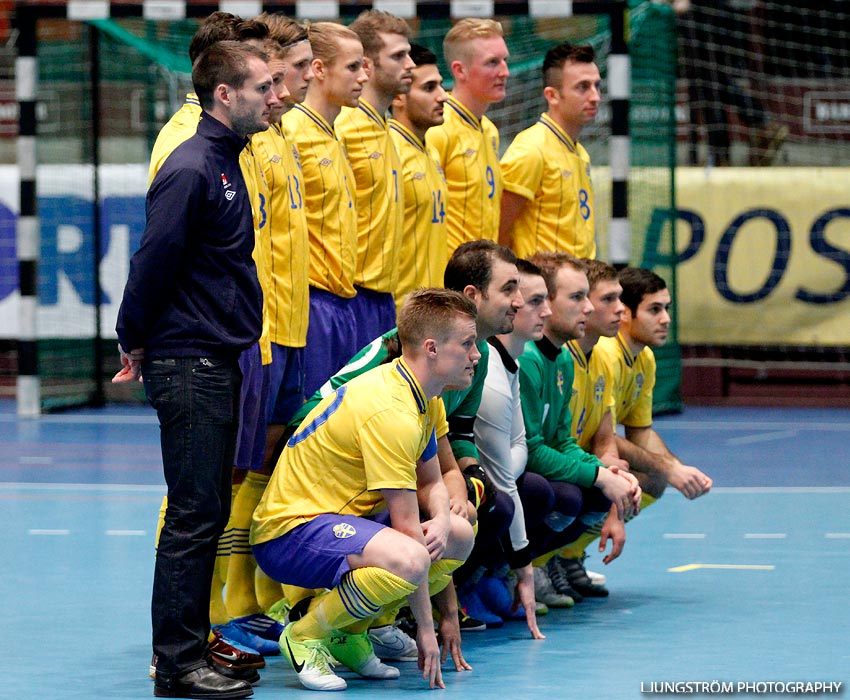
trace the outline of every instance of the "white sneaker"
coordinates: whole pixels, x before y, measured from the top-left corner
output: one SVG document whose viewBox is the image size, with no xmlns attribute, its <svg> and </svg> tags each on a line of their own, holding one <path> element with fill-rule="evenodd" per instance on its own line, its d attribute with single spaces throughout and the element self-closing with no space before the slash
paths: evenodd
<svg viewBox="0 0 850 700">
<path fill-rule="evenodd" d="M 594 585 L 603 586 L 607 583 L 607 579 L 605 575 L 600 573 L 595 572 L 590 570 L 586 570 L 587 575 L 588 577 Z"/>
<path fill-rule="evenodd" d="M 386 665 L 376 656 L 371 642 L 367 633 L 348 633 L 339 631 L 332 634 L 328 639 L 324 640 L 327 649 L 337 661 L 364 678 L 379 680 L 390 680 L 399 678 L 400 674 L 399 669 Z"/>
<path fill-rule="evenodd" d="M 288 658 L 302 685 L 309 690 L 326 691 L 333 691 L 344 690 L 347 686 L 346 681 L 335 674 L 331 667 L 338 664 L 321 640 L 307 640 L 299 642 L 291 639 L 290 632 L 292 626 L 286 626 L 280 640 L 280 645 L 283 655 Z"/>
<path fill-rule="evenodd" d="M 576 603 L 571 596 L 559 593 L 555 589 L 545 568 L 541 567 L 533 567 L 534 576 L 535 596 L 536 601 L 542 603 L 551 608 L 566 608 L 571 607 Z"/>
<path fill-rule="evenodd" d="M 370 629 L 368 634 L 373 646 L 375 655 L 380 659 L 385 660 L 404 662 L 409 661 L 418 661 L 418 648 L 415 641 L 403 631 L 394 625 L 388 625 Z"/>
</svg>

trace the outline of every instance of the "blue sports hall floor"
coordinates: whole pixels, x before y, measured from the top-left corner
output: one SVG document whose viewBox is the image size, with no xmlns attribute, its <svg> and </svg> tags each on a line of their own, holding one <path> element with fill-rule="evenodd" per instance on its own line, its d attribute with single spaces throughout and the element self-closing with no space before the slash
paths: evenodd
<svg viewBox="0 0 850 700">
<path fill-rule="evenodd" d="M 737 683 L 832 682 L 850 683 L 850 410 L 695 408 L 656 420 L 656 427 L 677 454 L 714 477 L 715 489 L 692 503 L 673 491 L 630 523 L 624 556 L 606 568 L 594 553 L 588 565 L 607 574 L 611 596 L 540 618 L 546 641 L 531 641 L 522 622 L 508 622 L 504 629 L 465 634 L 463 651 L 475 670 L 463 674 L 445 670 L 446 691 L 428 691 L 412 664 L 401 664 L 402 678 L 389 682 L 350 681 L 347 696 L 394 699 L 413 692 L 470 700 L 497 697 L 608 700 L 648 697 L 664 683 L 695 681 Z M 147 407 L 114 407 L 50 415 L 34 420 L 17 419 L 13 402 L 0 400 L 0 509 L 4 536 L 0 542 L 0 597 L 2 608 L 1 698 L 150 698 L 149 600 L 153 559 L 153 535 L 163 490 L 155 415 Z M 301 688 L 284 659 L 271 657 L 253 696 L 258 699 L 317 697 Z"/>
</svg>

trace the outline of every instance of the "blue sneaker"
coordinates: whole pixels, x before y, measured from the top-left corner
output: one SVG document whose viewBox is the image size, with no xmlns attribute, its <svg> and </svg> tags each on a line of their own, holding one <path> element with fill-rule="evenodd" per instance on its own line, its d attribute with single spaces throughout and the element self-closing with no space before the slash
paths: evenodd
<svg viewBox="0 0 850 700">
<path fill-rule="evenodd" d="M 264 656 L 268 656 L 280 654 L 279 640 L 284 628 L 281 623 L 266 615 L 259 613 L 234 619 L 217 628 L 225 638 L 247 647 L 255 650 Z"/>
<path fill-rule="evenodd" d="M 495 576 L 483 576 L 475 589 L 485 606 L 504 619 L 525 619 L 526 615 L 523 605 L 519 605 L 515 610 L 513 609 L 514 599 L 511 591 L 505 580 Z"/>
<path fill-rule="evenodd" d="M 479 596 L 476 589 L 472 588 L 463 592 L 458 592 L 459 603 L 466 615 L 470 617 L 485 623 L 488 629 L 501 628 L 504 623 L 503 619 L 496 614 L 489 610 Z"/>
</svg>

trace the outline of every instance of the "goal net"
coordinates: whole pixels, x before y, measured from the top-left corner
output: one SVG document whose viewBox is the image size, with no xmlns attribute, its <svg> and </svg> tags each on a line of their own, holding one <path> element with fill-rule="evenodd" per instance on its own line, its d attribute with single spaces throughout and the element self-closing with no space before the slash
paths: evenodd
<svg viewBox="0 0 850 700">
<path fill-rule="evenodd" d="M 115 369 L 114 326 L 130 254 L 137 248 L 144 225 L 144 202 L 148 156 L 158 131 L 191 89 L 187 48 L 199 19 L 147 20 L 140 17 L 116 17 L 88 22 L 41 18 L 37 24 L 39 79 L 38 190 L 42 243 L 38 285 L 39 364 L 43 409 L 89 402 L 105 391 L 109 398 L 141 398 L 139 387 L 114 389 L 105 381 Z M 674 289 L 672 208 L 675 139 L 676 24 L 670 7 L 634 0 L 629 3 L 628 38 L 632 64 L 630 127 L 632 135 L 628 211 L 632 234 L 631 263 L 653 265 Z M 510 52 L 511 75 L 507 99 L 487 112 L 500 129 L 502 150 L 545 110 L 540 72 L 544 52 L 560 41 L 589 42 L 595 46 L 603 79 L 603 97 L 607 87 L 607 59 L 611 49 L 609 18 L 604 13 L 563 18 L 535 18 L 523 12 L 496 17 L 503 23 Z M 606 259 L 612 194 L 609 156 L 611 111 L 605 99 L 597 121 L 584 130 L 581 140 L 592 157 L 600 257 Z M 659 410 L 678 409 L 679 356 L 675 341 L 659 355 Z M 452 21 L 447 18 L 411 20 L 415 38 L 442 56 L 441 42 Z"/>
<path fill-rule="evenodd" d="M 682 168 L 677 176 L 679 218 L 681 297 L 689 301 L 688 318 L 680 325 L 686 371 L 692 395 L 729 399 L 847 404 L 850 394 L 850 207 L 848 199 L 850 148 L 850 7 L 844 2 L 793 3 L 746 0 L 690 1 L 688 10 L 679 16 L 681 53 L 678 110 L 679 162 L 695 168 Z"/>
</svg>

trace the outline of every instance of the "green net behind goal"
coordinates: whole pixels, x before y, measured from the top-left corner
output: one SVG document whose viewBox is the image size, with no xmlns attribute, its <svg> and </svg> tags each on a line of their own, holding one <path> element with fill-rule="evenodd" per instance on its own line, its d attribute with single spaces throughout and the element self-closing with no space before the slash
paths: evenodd
<svg viewBox="0 0 850 700">
<path fill-rule="evenodd" d="M 40 207 L 44 241 L 40 271 L 40 362 L 45 408 L 90 400 L 99 373 L 107 375 L 114 365 L 114 325 L 130 253 L 137 248 L 144 222 L 147 159 L 158 131 L 191 89 L 187 51 L 197 20 L 158 21 L 124 18 L 85 23 L 55 20 L 39 22 L 40 101 L 45 105 L 38 136 Z M 653 265 L 675 290 L 674 270 L 671 265 L 672 233 L 663 213 L 672 210 L 675 145 L 674 102 L 676 66 L 675 22 L 670 9 L 650 2 L 634 2 L 630 14 L 629 46 L 632 58 L 630 221 L 632 229 L 632 263 Z M 540 68 L 545 51 L 563 39 L 594 45 L 605 85 L 611 40 L 607 16 L 578 16 L 560 19 L 538 19 L 520 15 L 500 18 L 511 54 L 508 98 L 487 112 L 500 129 L 502 151 L 518 132 L 534 123 L 545 108 Z M 610 111 L 604 103 L 596 122 L 586 128 L 581 140 L 592 156 L 600 258 L 607 254 L 607 225 L 611 215 L 611 181 L 609 163 Z M 659 353 L 658 409 L 678 409 L 678 354 L 675 341 Z M 412 22 L 415 40 L 442 55 L 441 43 L 451 21 L 422 19 Z M 100 316 L 105 368 L 95 367 L 95 272 L 100 273 Z M 96 187 L 101 203 L 97 251 L 93 198 Z M 99 140 L 94 140 L 95 91 L 99 92 Z M 99 178 L 95 181 L 95 148 L 99 157 Z M 451 75 L 443 64 L 444 77 Z"/>
</svg>

